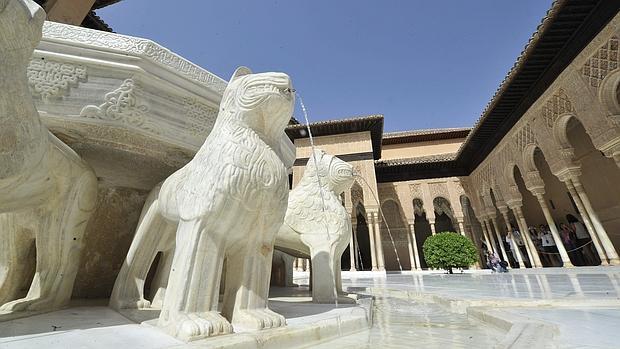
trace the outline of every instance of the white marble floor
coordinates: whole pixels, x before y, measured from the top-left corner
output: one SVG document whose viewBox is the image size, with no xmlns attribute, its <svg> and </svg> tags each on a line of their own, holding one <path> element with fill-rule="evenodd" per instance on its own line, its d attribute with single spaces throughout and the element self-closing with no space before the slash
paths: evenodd
<svg viewBox="0 0 620 349">
<path fill-rule="evenodd" d="M 620 267 L 594 267 L 569 269 L 554 268 L 538 270 L 520 270 L 505 274 L 494 274 L 484 271 L 450 275 L 438 273 L 413 273 L 380 275 L 369 273 L 343 273 L 344 286 L 352 291 L 371 293 L 378 297 L 373 328 L 364 332 L 316 345 L 311 348 L 404 348 L 413 346 L 431 348 L 495 347 L 507 333 L 498 327 L 475 320 L 465 314 L 457 314 L 440 305 L 423 301 L 424 297 L 417 299 L 411 295 L 429 295 L 479 305 L 490 304 L 491 308 L 529 320 L 552 324 L 558 329 L 553 338 L 553 344 L 561 348 L 620 348 L 620 342 L 615 335 L 620 325 Z M 307 274 L 296 274 L 295 282 L 303 284 L 307 283 Z"/>
</svg>

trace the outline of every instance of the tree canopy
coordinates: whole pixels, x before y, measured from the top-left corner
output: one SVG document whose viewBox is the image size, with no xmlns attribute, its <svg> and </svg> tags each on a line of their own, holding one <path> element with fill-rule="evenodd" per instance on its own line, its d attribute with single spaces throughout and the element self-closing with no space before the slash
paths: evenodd
<svg viewBox="0 0 620 349">
<path fill-rule="evenodd" d="M 477 251 L 472 241 L 466 237 L 454 232 L 443 232 L 428 237 L 425 241 L 423 245 L 424 258 L 428 266 L 432 268 L 444 269 L 453 274 L 452 268 L 465 268 L 475 264 L 477 257 Z"/>
</svg>

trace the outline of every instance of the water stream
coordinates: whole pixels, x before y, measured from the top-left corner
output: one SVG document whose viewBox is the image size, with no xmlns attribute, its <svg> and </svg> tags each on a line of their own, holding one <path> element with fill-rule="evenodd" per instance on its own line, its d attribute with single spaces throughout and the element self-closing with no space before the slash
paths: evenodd
<svg viewBox="0 0 620 349">
<path fill-rule="evenodd" d="M 372 194 L 376 202 L 384 223 L 388 232 L 389 237 L 396 256 L 397 261 L 399 266 L 399 270 L 402 272 L 403 270 L 399 255 L 398 254 L 392 234 L 387 221 L 383 212 L 380 202 L 376 193 L 372 189 L 372 188 L 364 177 L 356 173 L 356 178 L 360 178 L 367 187 Z M 377 243 L 379 248 L 382 248 L 381 238 Z"/>
<path fill-rule="evenodd" d="M 315 166 L 317 183 L 319 187 L 319 191 L 321 198 L 322 206 L 321 208 L 323 213 L 325 213 L 325 202 L 323 189 L 319 173 L 320 172 L 315 152 L 315 146 L 307 111 L 306 107 L 300 94 L 296 92 L 297 99 L 299 100 L 303 115 L 305 120 L 312 151 L 312 156 L 313 162 Z M 333 275 L 334 281 L 334 287 L 333 291 L 335 302 L 335 306 L 338 307 L 338 295 L 336 283 L 336 274 Z M 326 222 L 326 227 L 327 237 L 328 241 L 331 240 L 329 229 Z"/>
</svg>

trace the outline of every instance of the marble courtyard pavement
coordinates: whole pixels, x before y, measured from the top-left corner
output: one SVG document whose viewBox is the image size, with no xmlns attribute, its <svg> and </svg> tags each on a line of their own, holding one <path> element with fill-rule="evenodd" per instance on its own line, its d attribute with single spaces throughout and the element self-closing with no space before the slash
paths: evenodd
<svg viewBox="0 0 620 349">
<path fill-rule="evenodd" d="M 380 275 L 371 272 L 343 273 L 343 286 L 351 292 L 369 293 L 376 297 L 373 327 L 369 330 L 312 346 L 312 348 L 474 348 L 601 348 L 618 347 L 616 332 L 620 325 L 620 267 L 582 267 L 570 269 L 556 268 L 514 270 L 506 274 L 493 274 L 488 271 L 474 271 L 462 274 L 447 275 L 436 272 L 426 272 Z M 308 276 L 298 273 L 295 282 L 305 284 Z"/>
<path fill-rule="evenodd" d="M 362 324 L 355 333 L 319 343 L 315 340 L 291 341 L 286 345 L 267 331 L 255 342 L 236 334 L 232 343 L 223 336 L 187 345 L 150 326 L 135 323 L 109 308 L 91 302 L 51 313 L 0 323 L 0 349 L 84 347 L 85 348 L 207 348 L 216 345 L 250 348 L 302 347 L 319 348 L 526 348 L 618 348 L 616 333 L 620 325 L 620 267 L 583 267 L 570 269 L 559 268 L 514 270 L 507 274 L 492 274 L 487 270 L 448 275 L 437 272 L 406 272 L 402 274 L 383 274 L 369 272 L 343 273 L 343 288 L 351 292 L 375 296 L 372 326 L 368 331 Z M 297 333 L 313 323 L 320 324 L 319 338 L 326 334 L 329 326 L 327 320 L 337 317 L 338 333 L 345 333 L 343 318 L 348 318 L 359 322 L 367 316 L 363 309 L 342 304 L 338 310 L 329 305 L 313 306 L 307 289 L 308 273 L 295 273 L 295 281 L 300 287 L 285 290 L 274 288 L 270 300 L 270 306 L 287 317 L 289 328 L 274 331 Z"/>
</svg>

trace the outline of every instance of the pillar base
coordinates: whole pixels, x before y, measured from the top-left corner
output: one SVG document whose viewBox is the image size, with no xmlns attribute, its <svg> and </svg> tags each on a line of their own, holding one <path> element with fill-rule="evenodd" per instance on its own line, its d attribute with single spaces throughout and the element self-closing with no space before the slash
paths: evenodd
<svg viewBox="0 0 620 349">
<path fill-rule="evenodd" d="M 353 272 L 357 271 L 357 269 L 356 268 L 352 268 L 348 271 Z"/>
<path fill-rule="evenodd" d="M 379 269 L 375 267 L 374 267 L 370 270 L 374 272 L 376 271 L 379 271 Z"/>
<path fill-rule="evenodd" d="M 610 259 L 608 264 L 611 265 L 620 265 L 620 259 L 616 258 L 617 259 Z"/>
<path fill-rule="evenodd" d="M 575 267 L 572 263 L 568 262 L 564 262 L 566 263 L 563 263 L 562 267 L 567 268 L 575 268 Z"/>
</svg>

